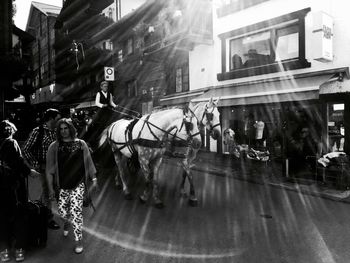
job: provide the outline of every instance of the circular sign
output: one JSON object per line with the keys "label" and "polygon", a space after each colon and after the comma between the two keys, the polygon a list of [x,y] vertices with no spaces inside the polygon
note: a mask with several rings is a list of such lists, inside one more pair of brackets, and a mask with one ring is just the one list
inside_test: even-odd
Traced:
{"label": "circular sign", "polygon": [[113,74],[113,69],[111,68],[107,68],[106,70],[106,74],[111,75]]}

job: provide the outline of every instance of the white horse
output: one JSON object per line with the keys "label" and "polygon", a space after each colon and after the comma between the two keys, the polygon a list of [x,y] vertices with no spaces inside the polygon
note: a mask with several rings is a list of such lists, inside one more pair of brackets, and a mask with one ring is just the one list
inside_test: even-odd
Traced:
{"label": "white horse", "polygon": [[140,202],[146,202],[149,198],[152,191],[154,203],[157,208],[163,208],[163,203],[159,197],[158,183],[159,174],[159,170],[166,147],[167,140],[175,139],[179,141],[185,142],[195,149],[199,148],[201,144],[200,135],[197,124],[196,118],[191,111],[186,111],[182,109],[170,109],[146,115],[137,120],[124,119],[119,120],[111,124],[103,133],[100,140],[100,146],[107,139],[112,148],[117,166],[119,171],[119,175],[123,185],[123,191],[126,199],[131,199],[131,193],[126,181],[125,174],[128,159],[136,155],[145,178],[146,186],[140,198]]}
{"label": "white horse", "polygon": [[[220,115],[218,110],[218,106],[219,98],[215,102],[212,97],[208,102],[201,102],[195,105],[194,106],[191,102],[188,109],[193,113],[197,120],[197,124],[200,129],[207,129],[214,140],[216,140],[221,136]],[[186,178],[188,179],[190,185],[190,189],[189,204],[192,206],[198,206],[198,201],[196,197],[192,173],[191,175],[191,170],[192,164],[196,157],[199,147],[195,148],[190,145],[187,150],[187,153],[185,157],[182,161],[182,165],[184,170],[181,184],[180,188],[182,195],[186,196],[185,186]]]}

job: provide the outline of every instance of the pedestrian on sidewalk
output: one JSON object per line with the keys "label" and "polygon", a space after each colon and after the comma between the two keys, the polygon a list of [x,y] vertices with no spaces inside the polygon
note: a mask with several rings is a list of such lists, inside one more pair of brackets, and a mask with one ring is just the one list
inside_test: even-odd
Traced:
{"label": "pedestrian on sidewalk", "polygon": [[56,138],[55,132],[54,132],[57,121],[61,118],[60,112],[56,109],[50,108],[45,111],[43,117],[43,123],[37,127],[33,129],[28,138],[25,142],[23,148],[23,154],[26,160],[33,168],[41,173],[40,177],[42,189],[41,200],[44,205],[48,207],[48,228],[55,230],[59,229],[59,225],[55,221],[53,216],[51,203],[49,200],[49,195],[45,173],[46,158],[46,154],[49,146]]}
{"label": "pedestrian on sidewalk", "polygon": [[0,159],[2,164],[0,176],[0,207],[1,211],[0,216],[0,254],[1,262],[5,262],[10,261],[10,254],[11,246],[14,240],[15,256],[16,261],[24,261],[24,252],[27,242],[25,214],[25,206],[27,202],[26,184],[25,182],[27,175],[35,176],[39,176],[39,173],[29,167],[25,162],[22,156],[21,150],[17,141],[12,137],[17,130],[16,126],[9,121],[5,120],[0,123]]}
{"label": "pedestrian on sidewalk", "polygon": [[[74,250],[77,254],[82,253],[83,249],[82,237],[83,217],[83,204],[84,194],[88,190],[88,181],[92,180],[92,190],[97,188],[96,170],[90,154],[89,149],[85,141],[77,138],[77,132],[71,120],[64,118],[58,121],[56,132],[57,140],[50,145],[47,153],[46,166],[46,174],[49,185],[50,200],[54,200],[58,198],[58,211],[64,223],[64,227],[63,236],[68,236],[70,226],[72,224],[75,241],[75,246]],[[51,180],[55,177],[55,181]]]}

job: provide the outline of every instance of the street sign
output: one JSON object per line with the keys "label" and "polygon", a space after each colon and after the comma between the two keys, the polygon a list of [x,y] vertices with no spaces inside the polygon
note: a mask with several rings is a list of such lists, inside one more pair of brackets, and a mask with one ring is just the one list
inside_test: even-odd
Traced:
{"label": "street sign", "polygon": [[115,80],[114,73],[114,68],[112,67],[104,67],[104,79],[107,81],[113,81]]}

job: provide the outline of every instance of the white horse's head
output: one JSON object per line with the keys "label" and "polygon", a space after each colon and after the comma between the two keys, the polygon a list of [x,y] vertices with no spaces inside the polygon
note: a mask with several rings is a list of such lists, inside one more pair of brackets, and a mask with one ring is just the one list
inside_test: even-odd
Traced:
{"label": "white horse's head", "polygon": [[219,97],[216,101],[212,98],[206,103],[198,103],[198,104],[194,106],[190,103],[189,108],[193,111],[196,116],[198,120],[199,124],[205,126],[206,128],[210,133],[211,137],[215,140],[217,140],[221,134],[220,115],[219,110],[218,112],[218,107]]}
{"label": "white horse's head", "polygon": [[153,113],[152,114],[149,120],[149,124],[151,129],[147,128],[142,130],[144,131],[140,134],[142,138],[150,139],[154,139],[156,137],[162,141],[164,136],[168,138],[186,143],[190,143],[193,148],[199,148],[201,145],[201,139],[196,116],[192,112],[180,109],[169,109],[167,110],[161,111]]}

